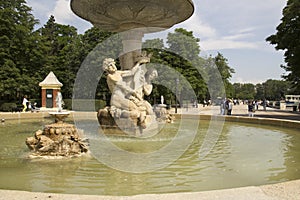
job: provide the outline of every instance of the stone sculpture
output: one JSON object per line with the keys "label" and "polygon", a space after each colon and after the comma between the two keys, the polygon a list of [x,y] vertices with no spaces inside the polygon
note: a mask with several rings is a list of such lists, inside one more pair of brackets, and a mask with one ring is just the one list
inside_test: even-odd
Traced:
{"label": "stone sculpture", "polygon": [[56,98],[56,103],[58,110],[58,112],[62,112],[62,103],[63,105],[62,95],[60,91],[58,91]]}
{"label": "stone sculpture", "polygon": [[[144,100],[143,96],[148,94],[147,89],[152,90],[151,84],[146,82],[146,76],[147,70],[141,66],[151,60],[141,52],[142,46],[142,39],[145,34],[164,30],[189,18],[194,13],[194,6],[192,0],[149,0],[145,1],[129,0],[71,0],[71,8],[74,13],[80,17],[91,22],[94,26],[103,30],[120,33],[122,41],[123,52],[119,58],[121,67],[121,71],[116,70],[113,59],[105,59],[103,66],[108,75],[107,83],[112,94],[111,106],[98,111],[98,121],[102,127],[118,127],[123,130],[127,129],[135,131],[137,126],[140,130],[147,128],[153,119],[152,108],[148,102]],[[137,59],[138,55],[142,55]]]}
{"label": "stone sculpture", "polygon": [[25,142],[28,147],[31,151],[30,157],[45,157],[53,156],[58,157],[63,156],[61,157],[79,156],[83,154],[88,152],[88,140],[82,139],[82,135],[78,129],[74,125],[66,123],[63,120],[70,114],[67,112],[54,112],[49,114],[55,117],[55,123],[45,126],[43,130],[39,130],[35,132],[34,137],[28,137]]}
{"label": "stone sculpture", "polygon": [[154,116],[151,104],[143,98],[146,96],[150,95],[153,87],[151,81],[158,75],[156,69],[151,69],[147,70],[144,64],[149,63],[151,55],[146,55],[144,52],[136,58],[136,62],[134,66],[131,70],[117,70],[114,59],[110,58],[106,58],[103,62],[103,69],[107,74],[107,82],[109,89],[112,94],[111,96],[110,107],[106,107],[105,109],[100,109],[98,113],[98,119],[101,126],[117,126],[122,129],[128,129],[135,132],[137,128],[145,129]]}

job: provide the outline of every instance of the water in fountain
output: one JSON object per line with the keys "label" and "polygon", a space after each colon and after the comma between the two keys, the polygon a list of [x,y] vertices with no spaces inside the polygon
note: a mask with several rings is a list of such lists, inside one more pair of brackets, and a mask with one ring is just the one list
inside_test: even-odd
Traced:
{"label": "water in fountain", "polygon": [[[27,160],[26,155],[30,153],[23,140],[32,135],[32,130],[37,130],[51,122],[48,118],[33,120],[6,120],[0,127],[0,134],[1,138],[0,145],[0,189],[7,189],[46,192],[105,195],[128,195],[152,193],[190,192],[266,184],[292,180],[300,178],[299,170],[300,162],[300,136],[297,129],[290,129],[272,126],[226,122],[222,133],[217,143],[210,153],[204,158],[200,160],[199,150],[208,127],[208,121],[201,120],[198,132],[194,140],[188,149],[180,158],[164,168],[152,172],[135,174],[124,172],[110,168],[91,157],[82,157],[75,159],[52,160],[42,159]],[[145,153],[154,151],[161,148],[170,142],[174,136],[169,134],[170,132],[176,134],[180,122],[176,120],[174,124],[167,124],[162,132],[154,137],[144,139],[113,136],[107,137],[113,144],[126,151],[138,153]],[[169,157],[175,152],[170,151]],[[85,124],[89,126],[88,120]],[[188,130],[185,135],[188,136]]]}

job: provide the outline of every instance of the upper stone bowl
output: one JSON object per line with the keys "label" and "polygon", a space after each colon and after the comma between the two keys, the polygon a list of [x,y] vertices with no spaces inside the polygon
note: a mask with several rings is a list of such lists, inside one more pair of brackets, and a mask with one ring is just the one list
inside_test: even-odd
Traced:
{"label": "upper stone bowl", "polygon": [[194,13],[194,6],[192,0],[71,0],[71,8],[74,13],[80,17],[91,22],[95,26],[107,31],[116,32],[120,32],[138,28],[154,28],[167,29],[178,23],[182,22],[189,18]]}

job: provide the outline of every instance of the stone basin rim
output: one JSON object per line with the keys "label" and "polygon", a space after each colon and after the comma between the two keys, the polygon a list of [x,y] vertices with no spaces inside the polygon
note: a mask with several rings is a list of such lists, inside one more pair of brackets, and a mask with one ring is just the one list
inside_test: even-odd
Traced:
{"label": "stone basin rim", "polygon": [[[143,0],[138,2],[138,3],[134,0],[113,0],[109,1],[103,0],[71,0],[70,5],[72,11],[78,16],[90,22],[95,26],[107,31],[116,32],[121,32],[137,28],[157,27],[166,29],[171,27],[176,24],[180,23],[186,20],[192,16],[194,12],[194,5],[192,0],[176,0],[175,2],[171,0]],[[123,22],[134,21],[137,23],[137,26],[130,27],[122,26]],[[156,6],[157,9],[151,9],[157,12],[153,16],[153,12],[150,12],[151,6]],[[143,4],[137,5],[140,2],[148,5],[149,7],[146,6],[142,7]],[[131,5],[136,9],[127,8]],[[159,19],[156,16],[161,15]],[[120,11],[123,7],[125,10]],[[160,11],[157,11],[160,7]],[[157,18],[154,20],[152,19]]]}

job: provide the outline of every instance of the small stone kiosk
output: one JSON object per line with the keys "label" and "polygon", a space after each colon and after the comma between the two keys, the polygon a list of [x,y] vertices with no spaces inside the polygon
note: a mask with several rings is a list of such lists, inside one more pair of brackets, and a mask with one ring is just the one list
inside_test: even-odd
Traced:
{"label": "small stone kiosk", "polygon": [[42,101],[41,110],[56,108],[57,107],[56,102],[56,97],[59,90],[60,92],[60,90],[63,85],[57,78],[53,72],[51,71],[43,81],[39,83],[39,87],[40,86],[42,91],[41,94]]}

